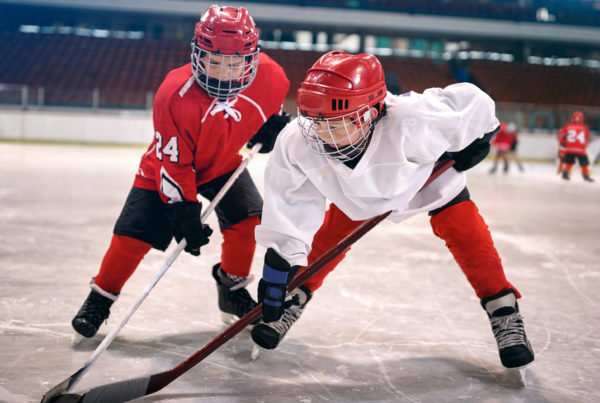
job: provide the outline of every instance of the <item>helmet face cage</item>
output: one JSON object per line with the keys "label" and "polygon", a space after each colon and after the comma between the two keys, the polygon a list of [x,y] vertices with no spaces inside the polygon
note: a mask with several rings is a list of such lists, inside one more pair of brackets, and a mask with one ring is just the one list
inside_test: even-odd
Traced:
{"label": "helmet face cage", "polygon": [[357,110],[344,115],[328,118],[314,118],[298,113],[298,124],[301,132],[310,148],[315,152],[326,157],[344,162],[352,160],[359,156],[367,146],[371,130],[373,126],[369,105],[365,105]]}
{"label": "helmet face cage", "polygon": [[[191,60],[193,73],[196,81],[210,96],[216,98],[221,101],[225,101],[229,98],[234,97],[251,85],[256,75],[258,64],[259,47],[253,53],[241,55],[229,55],[208,51],[200,48],[195,39],[191,43],[192,49]],[[244,60],[241,64],[239,60]]]}

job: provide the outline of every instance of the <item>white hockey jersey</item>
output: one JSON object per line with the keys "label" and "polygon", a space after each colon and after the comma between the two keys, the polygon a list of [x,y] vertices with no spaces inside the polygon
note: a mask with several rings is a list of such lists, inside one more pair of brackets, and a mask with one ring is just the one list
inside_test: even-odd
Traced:
{"label": "white hockey jersey", "polygon": [[429,89],[420,94],[412,92],[398,96],[389,93],[386,97],[387,113],[376,125],[370,143],[354,170],[340,162],[318,154],[310,149],[300,131],[296,120],[289,123],[279,136],[265,171],[265,196],[261,223],[256,229],[256,240],[262,246],[272,248],[292,265],[306,265],[314,234],[322,224],[328,201],[332,202],[353,220],[364,220],[392,210],[391,220],[399,222],[417,213],[441,207],[456,196],[466,186],[466,175],[451,168],[419,192],[431,173],[435,163],[444,152],[462,150],[476,139],[495,129],[499,124],[495,114],[495,104],[491,98],[472,84],[462,83],[446,87]]}

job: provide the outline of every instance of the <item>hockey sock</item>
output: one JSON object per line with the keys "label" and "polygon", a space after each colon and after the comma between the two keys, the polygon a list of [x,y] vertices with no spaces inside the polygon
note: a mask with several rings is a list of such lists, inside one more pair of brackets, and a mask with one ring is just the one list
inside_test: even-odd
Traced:
{"label": "hockey sock", "polygon": [[566,163],[563,166],[563,170],[569,172],[567,173],[571,173],[571,172],[573,165],[574,164],[570,164]]}
{"label": "hockey sock", "polygon": [[[331,204],[329,210],[326,212],[324,222],[314,237],[311,251],[308,257],[308,264],[312,263],[360,225],[364,221],[352,221],[335,205]],[[331,261],[303,285],[313,292],[321,286],[325,277],[340,263],[350,248],[348,248]]]}
{"label": "hockey sock", "polygon": [[151,249],[151,245],[137,239],[120,235],[113,235],[110,245],[103,259],[99,272],[94,278],[94,283],[99,286],[102,290],[112,293],[120,293],[124,284],[133,273],[146,253]]}
{"label": "hockey sock", "polygon": [[221,267],[226,273],[241,277],[246,277],[249,275],[256,245],[254,234],[255,227],[260,223],[260,217],[256,216],[252,216],[222,231],[223,238],[221,260]]}
{"label": "hockey sock", "polygon": [[589,166],[587,165],[582,165],[581,168],[582,174],[587,175],[589,175],[590,171],[589,170]]}
{"label": "hockey sock", "polygon": [[434,234],[444,240],[448,248],[461,268],[477,295],[481,299],[493,295],[510,288],[514,289],[519,298],[519,292],[506,279],[500,258],[494,246],[488,227],[478,211],[477,206],[469,200],[451,206],[432,216],[430,221]]}

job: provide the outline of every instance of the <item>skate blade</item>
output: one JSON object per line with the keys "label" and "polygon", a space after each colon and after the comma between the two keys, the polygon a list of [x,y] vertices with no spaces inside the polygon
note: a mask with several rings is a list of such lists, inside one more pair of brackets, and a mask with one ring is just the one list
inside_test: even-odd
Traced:
{"label": "skate blade", "polygon": [[224,312],[221,312],[221,320],[225,325],[229,326],[236,322],[238,319],[238,317],[236,315]]}
{"label": "skate blade", "polygon": [[[239,320],[239,317],[233,314],[228,313],[224,312],[221,312],[221,320],[225,326],[230,326],[232,325]],[[250,325],[246,326],[245,330],[250,331],[251,331],[254,326],[253,324],[248,324]]]}
{"label": "skate blade", "polygon": [[254,361],[258,359],[260,357],[261,353],[264,349],[255,343],[253,343],[253,346],[251,352],[249,361]]}
{"label": "skate blade", "polygon": [[525,388],[527,385],[526,373],[526,369],[527,365],[525,365],[525,366],[507,369],[509,378],[510,379],[521,388]]}
{"label": "skate blade", "polygon": [[80,334],[76,332],[74,332],[71,338],[71,345],[72,347],[79,346],[85,338],[85,337]]}

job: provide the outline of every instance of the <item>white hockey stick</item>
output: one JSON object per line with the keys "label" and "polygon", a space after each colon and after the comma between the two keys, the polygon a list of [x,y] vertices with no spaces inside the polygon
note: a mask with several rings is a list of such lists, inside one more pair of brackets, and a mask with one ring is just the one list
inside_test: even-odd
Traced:
{"label": "white hockey stick", "polygon": [[[43,402],[49,402],[52,397],[65,392],[69,392],[76,384],[90,367],[115,338],[118,333],[126,324],[131,317],[158,282],[163,276],[175,260],[187,245],[185,238],[183,238],[167,259],[164,264],[145,288],[142,293],[129,309],[119,324],[112,328],[84,365],[76,372],[50,390],[44,397]],[[201,216],[201,222],[204,223],[206,219],[212,212],[223,197],[262,146],[260,142],[253,146],[251,150],[214,198]]]}

